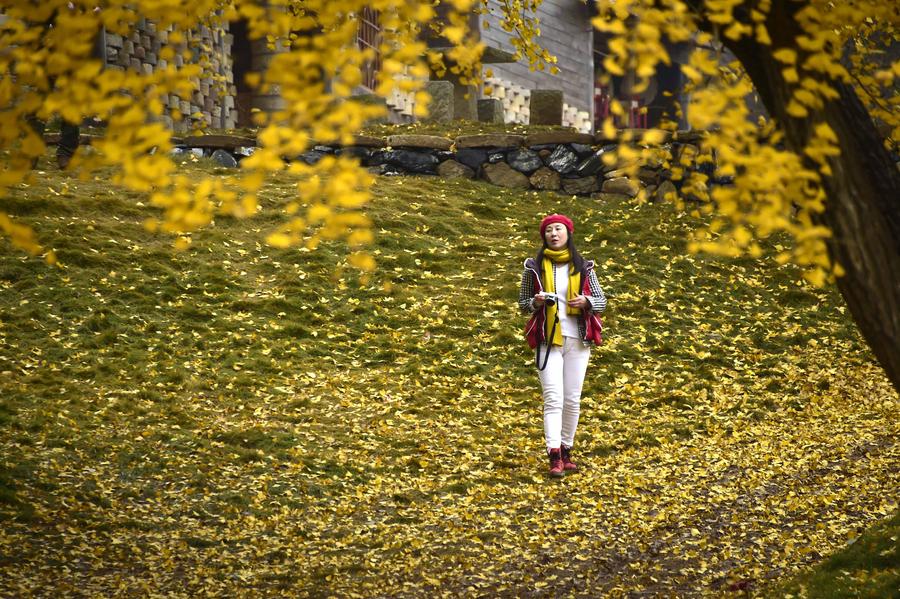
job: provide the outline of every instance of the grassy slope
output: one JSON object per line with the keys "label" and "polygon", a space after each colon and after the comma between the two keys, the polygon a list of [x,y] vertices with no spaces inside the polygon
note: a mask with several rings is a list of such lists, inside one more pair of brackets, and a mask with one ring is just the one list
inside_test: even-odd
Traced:
{"label": "grassy slope", "polygon": [[900,513],[874,526],[861,535],[853,544],[831,556],[817,567],[796,577],[771,592],[773,596],[811,597],[826,599],[845,599],[854,598],[879,599],[900,597]]}
{"label": "grassy slope", "polygon": [[[376,279],[362,287],[353,271],[337,269],[343,249],[326,245],[314,253],[274,250],[262,244],[293,184],[285,177],[268,188],[265,214],[242,222],[221,219],[181,254],[140,226],[151,210],[100,180],[80,183],[52,172],[0,202],[0,207],[34,224],[67,267],[57,270],[4,248],[0,258],[0,514],[0,588],[54,595],[146,588],[176,594],[294,591],[298,594],[508,593],[525,594],[710,591],[778,579],[843,545],[850,534],[888,513],[898,489],[898,400],[862,343],[834,290],[814,291],[798,284],[795,269],[682,255],[689,218],[670,207],[607,203],[426,178],[381,178],[369,211],[378,227]],[[599,277],[610,298],[605,345],[591,359],[577,449],[586,471],[557,483],[544,478],[538,385],[515,306],[521,261],[536,248],[535,222],[549,210],[574,216],[583,253],[597,259]]]}

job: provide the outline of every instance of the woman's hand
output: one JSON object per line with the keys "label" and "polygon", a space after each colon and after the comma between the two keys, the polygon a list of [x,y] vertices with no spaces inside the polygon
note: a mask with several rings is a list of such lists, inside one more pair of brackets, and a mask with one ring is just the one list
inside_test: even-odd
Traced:
{"label": "woman's hand", "polygon": [[568,302],[569,306],[579,309],[589,308],[591,305],[588,299],[583,295],[579,295],[574,298]]}
{"label": "woman's hand", "polygon": [[536,293],[533,299],[533,304],[537,307],[542,307],[545,303],[545,297],[539,292],[540,293]]}

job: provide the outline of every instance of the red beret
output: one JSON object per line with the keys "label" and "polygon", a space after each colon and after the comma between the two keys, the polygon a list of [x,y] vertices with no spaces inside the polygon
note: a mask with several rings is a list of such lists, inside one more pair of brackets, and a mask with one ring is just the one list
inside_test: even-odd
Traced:
{"label": "red beret", "polygon": [[541,221],[540,228],[540,235],[543,237],[546,227],[551,224],[558,223],[564,224],[570,234],[574,232],[574,225],[572,220],[565,215],[557,214],[552,214],[547,216]]}

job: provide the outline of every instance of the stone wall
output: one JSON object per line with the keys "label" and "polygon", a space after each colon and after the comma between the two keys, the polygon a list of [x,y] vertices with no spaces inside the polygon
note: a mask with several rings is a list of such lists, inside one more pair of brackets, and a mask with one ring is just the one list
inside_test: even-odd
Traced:
{"label": "stone wall", "polygon": [[[411,175],[435,175],[447,178],[481,179],[495,185],[515,189],[553,191],[570,195],[619,194],[635,198],[643,188],[650,198],[661,198],[675,188],[661,162],[642,164],[636,180],[626,179],[623,164],[604,164],[604,156],[614,153],[618,143],[590,134],[562,131],[549,131],[529,135],[489,134],[462,136],[452,139],[436,136],[411,134],[390,136],[386,138],[357,136],[352,146],[316,145],[310,150],[291,159],[313,164],[329,155],[349,155],[355,157],[374,174],[386,176]],[[241,159],[254,153],[255,140],[230,136],[202,136],[184,139],[175,152],[210,156],[224,166],[236,167]],[[691,167],[691,161],[700,153],[695,143],[701,138],[697,132],[679,132],[673,135],[666,133],[665,147],[674,151],[678,160],[684,155],[690,168],[708,168],[709,164]]]}

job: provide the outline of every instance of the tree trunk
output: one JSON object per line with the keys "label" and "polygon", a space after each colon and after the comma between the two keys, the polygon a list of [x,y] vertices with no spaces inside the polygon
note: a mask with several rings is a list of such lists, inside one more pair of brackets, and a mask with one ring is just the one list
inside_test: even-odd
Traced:
{"label": "tree trunk", "polygon": [[828,159],[833,175],[821,177],[827,198],[825,212],[819,216],[821,224],[828,226],[834,235],[827,243],[832,260],[843,267],[847,274],[838,279],[838,286],[860,331],[896,389],[900,393],[900,174],[877,131],[871,117],[853,89],[844,83],[833,83],[841,98],[828,102],[823,110],[802,119],[791,117],[786,111],[791,92],[781,74],[782,65],[771,56],[780,47],[796,48],[795,38],[800,31],[791,13],[803,3],[775,1],[767,24],[773,43],[769,47],[748,39],[728,44],[744,66],[772,117],[781,125],[789,148],[801,155],[815,124],[826,121],[837,136],[841,155]]}

